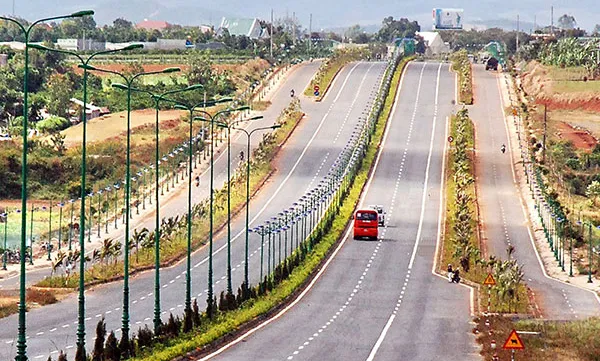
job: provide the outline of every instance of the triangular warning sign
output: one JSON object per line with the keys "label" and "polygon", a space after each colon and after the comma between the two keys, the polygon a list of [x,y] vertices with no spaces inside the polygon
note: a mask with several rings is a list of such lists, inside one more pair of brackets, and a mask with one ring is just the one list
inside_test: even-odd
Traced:
{"label": "triangular warning sign", "polygon": [[509,349],[514,350],[516,349],[521,350],[525,348],[524,344],[518,335],[518,333],[513,329],[505,342],[503,346],[503,349]]}
{"label": "triangular warning sign", "polygon": [[486,285],[492,286],[496,285],[496,282],[491,273],[488,273],[488,274],[483,284]]}

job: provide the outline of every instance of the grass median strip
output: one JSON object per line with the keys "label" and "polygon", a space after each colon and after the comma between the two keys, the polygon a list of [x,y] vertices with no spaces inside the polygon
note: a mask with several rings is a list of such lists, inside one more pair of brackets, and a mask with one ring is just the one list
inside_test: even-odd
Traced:
{"label": "grass median strip", "polygon": [[[450,133],[452,140],[448,155],[448,166],[446,170],[446,206],[445,225],[443,239],[443,252],[439,272],[445,272],[447,264],[460,268],[461,277],[478,285],[482,284],[489,272],[493,275],[497,283],[492,289],[491,298],[491,312],[507,312],[528,313],[528,298],[526,286],[522,282],[524,274],[521,266],[511,257],[514,248],[510,247],[507,250],[508,260],[503,260],[497,255],[490,255],[487,259],[482,257],[481,243],[478,237],[479,218],[477,206],[478,201],[475,183],[475,128],[466,109],[463,109],[451,117],[451,126]],[[488,297],[487,288],[479,287],[479,299],[487,305]]]}
{"label": "grass median strip", "polygon": [[473,93],[472,70],[471,64],[468,58],[466,50],[461,50],[452,54],[452,68],[458,75],[458,99],[461,104],[469,105],[473,104]]}

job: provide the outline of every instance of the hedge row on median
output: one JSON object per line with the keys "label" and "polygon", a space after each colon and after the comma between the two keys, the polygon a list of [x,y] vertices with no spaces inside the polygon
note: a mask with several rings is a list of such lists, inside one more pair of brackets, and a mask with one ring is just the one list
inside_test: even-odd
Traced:
{"label": "hedge row on median", "polygon": [[[460,265],[462,278],[481,285],[490,272],[498,284],[492,288],[491,307],[494,312],[519,312],[526,313],[528,309],[528,300],[526,286],[522,283],[523,277],[522,267],[511,256],[515,248],[509,247],[507,251],[507,260],[502,260],[499,255],[491,255],[487,258],[482,257],[481,243],[478,236],[478,215],[474,165],[475,165],[475,129],[466,109],[462,109],[451,118],[451,134],[452,140],[448,156],[449,167],[446,171],[446,220],[444,236],[444,249],[442,257],[442,268],[447,264]],[[487,303],[488,299],[488,289],[480,288],[479,298]]]}
{"label": "hedge row on median", "polygon": [[463,49],[455,53],[451,56],[452,64],[452,68],[458,75],[458,101],[463,104],[469,105],[473,104],[473,90],[472,71],[471,64],[468,58],[466,50]]}

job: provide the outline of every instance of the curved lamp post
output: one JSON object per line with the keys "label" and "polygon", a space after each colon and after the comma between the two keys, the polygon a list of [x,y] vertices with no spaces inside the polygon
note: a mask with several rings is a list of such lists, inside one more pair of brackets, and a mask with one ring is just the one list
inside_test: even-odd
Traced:
{"label": "curved lamp post", "polygon": [[[102,69],[87,65],[78,66],[90,70],[114,74],[120,77],[124,80],[125,84],[115,83],[111,84],[115,88],[127,91],[127,124],[126,157],[125,197],[125,230],[124,261],[123,302],[122,325],[122,339],[123,345],[128,347],[129,343],[129,329],[130,325],[129,308],[129,238],[130,218],[131,176],[130,154],[131,142],[131,95],[134,81],[138,78],[145,75],[171,73],[180,71],[180,68],[166,68],[161,71],[145,72],[138,73],[128,77],[121,73],[112,70]],[[127,356],[130,353],[126,352]]]}
{"label": "curved lamp post", "polygon": [[[246,204],[245,227],[245,257],[244,280],[244,291],[246,292],[249,288],[249,277],[248,275],[249,271],[248,267],[249,257],[249,240],[248,242],[249,234],[249,203],[250,181],[250,152],[251,138],[252,134],[258,131],[271,129],[272,130],[282,127],[280,124],[269,126],[256,128],[250,131],[242,128],[233,128],[242,131],[247,137],[246,169]],[[264,233],[261,226],[260,234],[262,239],[261,240],[261,283],[263,278],[262,271],[262,258],[264,239]]]}
{"label": "curved lamp post", "polygon": [[[60,53],[70,55],[76,57],[80,62],[83,68],[83,103],[81,119],[82,119],[82,157],[81,164],[80,217],[79,240],[80,251],[79,264],[79,280],[78,313],[77,346],[77,351],[85,360],[85,298],[84,294],[85,250],[84,251],[85,225],[86,220],[85,213],[85,209],[86,195],[92,196],[93,192],[86,194],[86,184],[87,162],[86,148],[87,142],[87,93],[88,65],[94,57],[101,55],[142,48],[143,44],[134,44],[121,49],[109,50],[96,52],[85,58],[75,52],[58,49],[49,48],[45,46],[37,44],[32,44],[28,46],[38,50]],[[91,202],[90,203],[90,227],[88,235],[88,241],[91,242],[91,227],[92,223]]]}
{"label": "curved lamp post", "polygon": [[[583,226],[588,226],[589,233],[589,237],[588,264],[588,278],[587,283],[593,283],[592,276],[592,267],[593,253],[592,244],[593,236],[592,232],[593,227],[594,227],[592,223],[585,221],[577,221],[577,224],[581,224],[583,229]],[[598,229],[600,229],[600,226],[598,226]]]}
{"label": "curved lamp post", "polygon": [[27,162],[28,144],[27,140],[28,132],[28,91],[30,35],[35,25],[46,21],[70,18],[76,18],[95,14],[92,10],[85,10],[66,15],[45,18],[37,20],[32,23],[27,28],[18,21],[11,18],[0,16],[0,20],[5,20],[16,25],[23,34],[25,38],[24,61],[25,65],[24,70],[24,86],[23,127],[22,135],[23,139],[22,166],[22,181],[21,196],[22,206],[20,263],[20,286],[19,309],[19,319],[16,361],[27,361],[26,347],[26,295],[25,291],[26,283],[25,255],[26,251],[27,191]]}
{"label": "curved lamp post", "polygon": [[[154,168],[155,182],[155,240],[154,244],[155,248],[155,272],[154,293],[155,297],[154,308],[154,317],[153,321],[155,334],[159,334],[160,328],[162,324],[161,316],[160,293],[160,203],[160,193],[162,189],[159,184],[160,180],[159,167],[161,163],[161,158],[159,154],[159,120],[160,102],[163,100],[172,101],[165,97],[175,94],[181,93],[202,88],[202,85],[193,85],[186,88],[173,90],[160,94],[155,94],[149,91],[135,88],[131,88],[132,91],[141,92],[148,94],[152,97],[155,102],[155,162],[152,168]],[[190,271],[189,258],[188,259],[188,270],[186,278],[187,283],[189,279]],[[127,89],[127,85],[115,85],[123,89]],[[188,224],[190,224],[189,212],[188,208]],[[186,313],[188,310],[186,301]],[[190,234],[189,227],[188,228],[188,234]]]}
{"label": "curved lamp post", "polygon": [[[213,115],[203,110],[195,109],[193,110],[204,115],[206,117],[194,117],[195,120],[207,121],[210,122],[211,145],[210,146],[210,180],[209,213],[209,259],[207,307],[209,318],[212,318],[214,309],[213,272],[213,210],[214,188],[214,171],[213,167],[214,159],[214,126],[218,117],[219,117],[232,112],[248,109],[247,107],[238,107],[240,108],[226,109],[218,112]],[[231,275],[230,245],[229,236],[228,238],[228,290],[230,287],[231,280],[230,273]],[[227,102],[232,99],[227,98]],[[222,98],[220,101],[224,101]]]}
{"label": "curved lamp post", "polygon": [[0,217],[2,217],[4,222],[4,238],[3,257],[2,263],[3,261],[2,270],[7,270],[7,234],[8,216],[8,212],[6,212],[2,214],[1,213]]}

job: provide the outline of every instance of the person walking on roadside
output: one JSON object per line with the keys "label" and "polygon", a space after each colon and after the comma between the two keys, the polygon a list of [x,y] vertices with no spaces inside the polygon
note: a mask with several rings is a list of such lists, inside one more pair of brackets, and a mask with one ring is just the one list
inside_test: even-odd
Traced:
{"label": "person walking on roadside", "polygon": [[448,264],[447,271],[448,278],[448,282],[450,283],[452,282],[453,274],[454,276],[453,268],[451,264]]}

